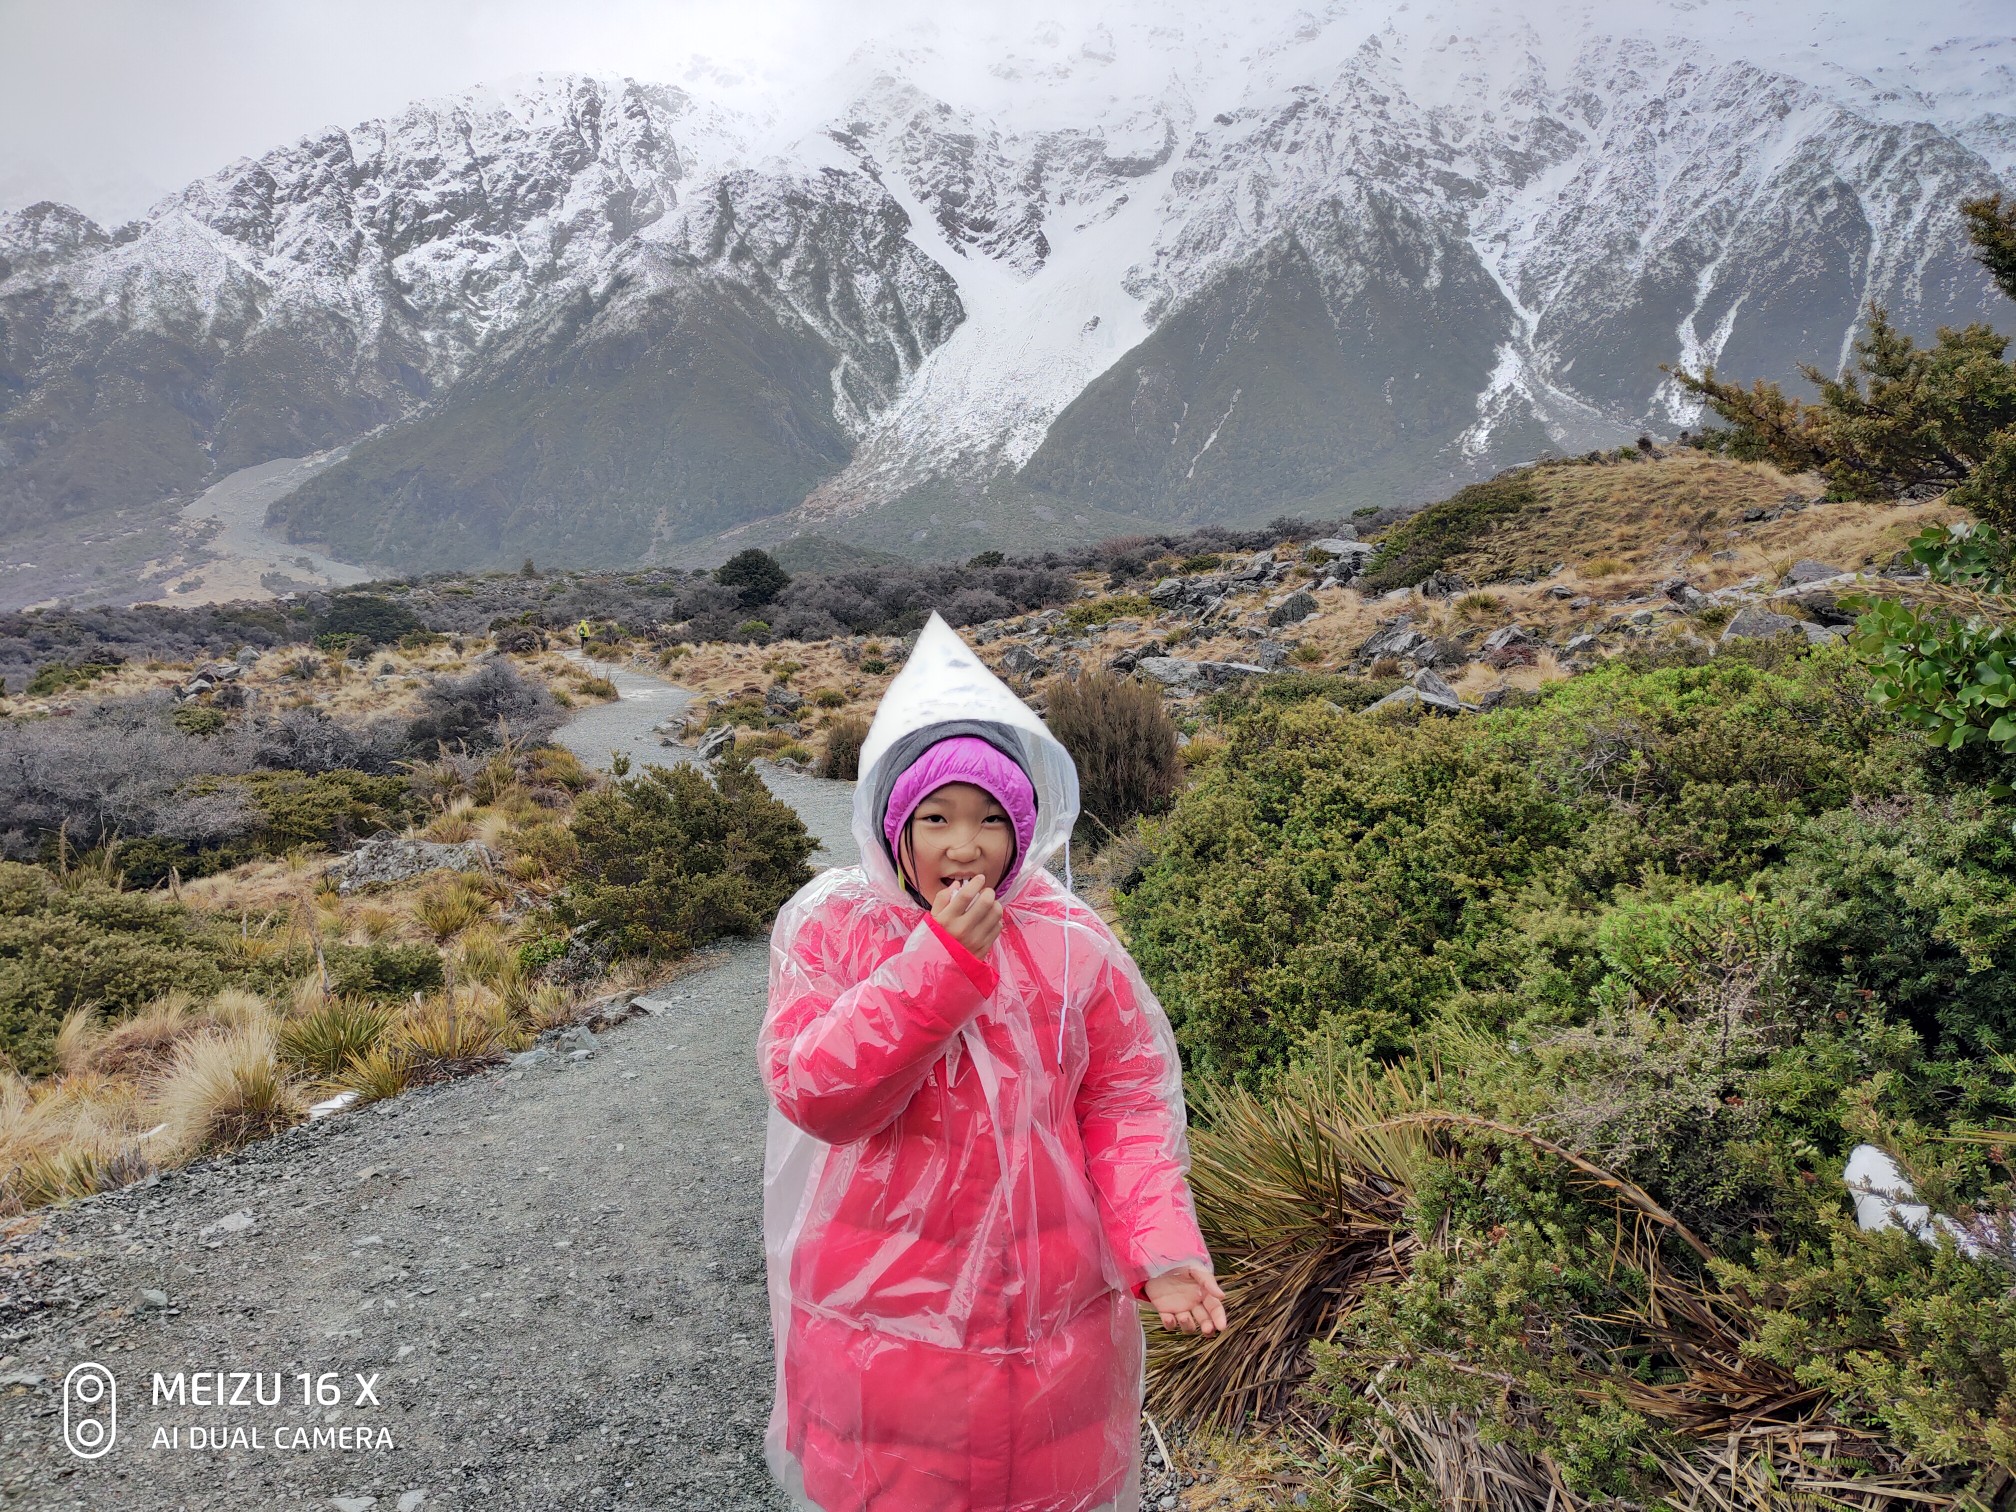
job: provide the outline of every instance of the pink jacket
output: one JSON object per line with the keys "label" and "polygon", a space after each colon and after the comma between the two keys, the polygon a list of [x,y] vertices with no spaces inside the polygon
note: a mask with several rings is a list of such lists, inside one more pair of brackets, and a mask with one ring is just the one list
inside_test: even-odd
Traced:
{"label": "pink jacket", "polygon": [[[921,909],[885,897],[855,867],[824,872],[782,911],[773,938],[771,994],[759,1056],[776,1111],[766,1180],[794,1191],[790,1220],[771,1214],[773,1318],[779,1343],[779,1391],[768,1444],[773,1469],[801,1507],[837,1512],[1075,1512],[1138,1507],[1138,1439],[1144,1338],[1134,1297],[1147,1278],[1188,1260],[1209,1263],[1189,1195],[1179,1067],[1167,1018],[1104,923],[1042,871],[1015,888],[1002,933],[984,961],[974,958]],[[808,1142],[775,1137],[778,1118],[816,1143],[814,1170],[791,1180],[788,1155]],[[1071,1003],[1057,1057],[1067,928],[1070,933]]]}

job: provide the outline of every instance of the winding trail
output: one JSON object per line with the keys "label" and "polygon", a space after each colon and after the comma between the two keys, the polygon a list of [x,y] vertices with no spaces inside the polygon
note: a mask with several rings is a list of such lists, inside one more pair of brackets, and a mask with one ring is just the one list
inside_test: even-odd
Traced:
{"label": "winding trail", "polygon": [[[408,1511],[625,1508],[736,1512],[783,1509],[760,1456],[773,1381],[760,1221],[765,1100],[752,1052],[766,997],[767,943],[759,938],[704,952],[699,968],[644,999],[648,1012],[599,1033],[593,1054],[439,1084],[294,1129],[237,1153],[18,1222],[0,1243],[0,1508]],[[584,710],[556,737],[597,767],[622,750],[638,763],[689,758],[660,746],[652,726],[682,711],[688,695],[638,671],[600,666],[619,685],[620,701]],[[106,1366],[117,1387],[117,1438],[100,1459],[81,1459],[64,1446],[63,1379],[82,1361]],[[763,769],[825,845],[818,861],[849,859],[850,786]],[[240,1406],[155,1401],[155,1374],[260,1371]],[[298,1372],[327,1380],[341,1404],[303,1406]]]}

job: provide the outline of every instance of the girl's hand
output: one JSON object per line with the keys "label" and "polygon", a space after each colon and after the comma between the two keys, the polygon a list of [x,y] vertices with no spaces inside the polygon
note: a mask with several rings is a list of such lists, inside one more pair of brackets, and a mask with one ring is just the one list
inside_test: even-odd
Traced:
{"label": "girl's hand", "polygon": [[1207,1335],[1227,1328],[1222,1290],[1209,1268],[1187,1264],[1147,1281],[1144,1287],[1146,1298],[1157,1311],[1164,1330]]}
{"label": "girl's hand", "polygon": [[976,876],[941,891],[934,901],[932,913],[939,923],[976,957],[984,957],[1002,931],[1003,911],[994,891]]}

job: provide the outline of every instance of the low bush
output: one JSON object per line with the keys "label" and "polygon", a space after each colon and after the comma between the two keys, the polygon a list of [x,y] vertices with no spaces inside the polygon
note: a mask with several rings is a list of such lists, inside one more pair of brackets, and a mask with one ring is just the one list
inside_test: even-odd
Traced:
{"label": "low bush", "polygon": [[1176,729],[1166,709],[1159,688],[1136,679],[1100,672],[1051,682],[1047,689],[1046,724],[1074,759],[1078,772],[1082,815],[1113,832],[1133,818],[1165,809],[1182,782]]}
{"label": "low bush", "polygon": [[859,715],[835,720],[827,730],[817,769],[817,775],[834,780],[858,781],[860,752],[870,727],[870,720]]}
{"label": "low bush", "polygon": [[71,1011],[90,1006],[116,1018],[176,989],[200,995],[214,992],[226,982],[225,953],[205,920],[166,899],[93,882],[63,883],[42,868],[0,861],[0,1055],[24,1076],[37,1076],[53,1070],[56,1029]]}
{"label": "low bush", "polygon": [[1142,594],[1114,594],[1075,603],[1065,611],[1065,621],[1074,629],[1084,629],[1107,624],[1122,618],[1151,616],[1155,611],[1151,602]]}
{"label": "low bush", "polygon": [[1451,559],[1474,546],[1493,525],[1537,504],[1538,497],[1525,470],[1521,470],[1461,489],[1448,499],[1430,505],[1386,530],[1356,584],[1365,591],[1378,592],[1414,586],[1446,568]]}
{"label": "low bush", "polygon": [[569,926],[590,924],[622,954],[661,958],[679,955],[721,935],[752,935],[767,929],[776,911],[811,875],[805,861],[816,845],[792,807],[773,797],[746,761],[732,754],[718,762],[712,780],[692,766],[648,767],[581,798],[572,825],[580,860],[574,877],[556,901],[556,915]]}
{"label": "low bush", "polygon": [[101,662],[52,662],[39,667],[23,691],[27,697],[49,697],[73,689],[85,687],[116,670],[116,664]]}

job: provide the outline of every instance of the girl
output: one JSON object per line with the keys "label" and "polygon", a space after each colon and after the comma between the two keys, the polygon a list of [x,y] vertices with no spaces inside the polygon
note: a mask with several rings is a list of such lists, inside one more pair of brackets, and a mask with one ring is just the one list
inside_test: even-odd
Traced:
{"label": "girl", "polygon": [[852,813],[861,865],[824,871],[783,908],[773,930],[769,1001],[758,1054],[771,1097],[765,1176],[765,1237],[778,1375],[765,1456],[800,1512],[1136,1512],[1144,1345],[1136,1298],[1146,1299],[1167,1328],[1208,1334],[1226,1326],[1223,1302],[1192,1208],[1179,1062],[1166,1016],[1104,923],[1043,870],[1077,819],[1078,783],[1072,760],[1039,719],[934,614],[879,707],[863,748]]}

